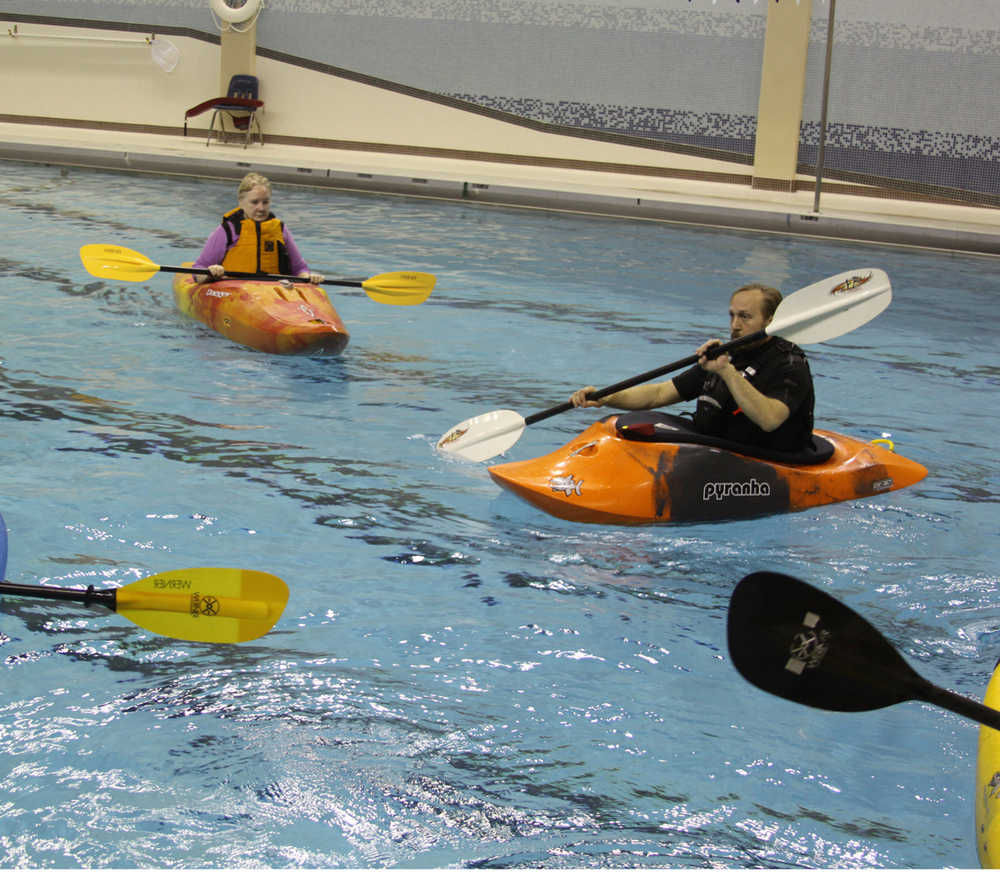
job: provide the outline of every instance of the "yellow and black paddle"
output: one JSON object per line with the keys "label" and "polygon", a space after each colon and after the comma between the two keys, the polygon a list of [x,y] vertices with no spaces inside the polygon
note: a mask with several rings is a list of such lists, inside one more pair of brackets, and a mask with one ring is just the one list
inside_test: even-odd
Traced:
{"label": "yellow and black paddle", "polygon": [[760,571],[745,576],[736,586],[730,599],[727,623],[728,648],[731,662],[745,679],[762,690],[791,701],[820,709],[848,712],[869,711],[912,700],[928,702],[1000,731],[1000,711],[938,686],[919,675],[877,629],[836,598],[796,578],[779,573]]}
{"label": "yellow and black paddle", "polygon": [[[110,244],[91,244],[80,247],[80,257],[85,268],[92,276],[129,282],[143,282],[158,272],[188,273],[209,275],[206,270],[181,266],[160,266],[140,253],[122,246]],[[435,286],[436,277],[429,273],[413,271],[399,271],[379,274],[365,280],[328,279],[322,284],[362,288],[374,302],[392,305],[416,305],[426,300]],[[227,278],[309,282],[308,278],[259,273],[231,271],[226,274]]]}
{"label": "yellow and black paddle", "polygon": [[193,568],[159,573],[119,588],[80,588],[27,585],[0,581],[0,595],[79,602],[100,605],[120,614],[148,631],[172,638],[196,642],[237,643],[253,640],[267,633],[281,616],[288,599],[288,588],[284,581],[273,575],[261,571],[226,568]]}

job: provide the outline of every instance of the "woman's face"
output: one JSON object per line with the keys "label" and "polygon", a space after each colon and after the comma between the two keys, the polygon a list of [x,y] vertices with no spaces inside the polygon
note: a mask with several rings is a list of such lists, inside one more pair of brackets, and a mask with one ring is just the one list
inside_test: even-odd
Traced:
{"label": "woman's face", "polygon": [[255,221],[265,221],[270,213],[271,193],[269,188],[263,185],[258,185],[246,192],[238,199],[238,204],[248,218]]}

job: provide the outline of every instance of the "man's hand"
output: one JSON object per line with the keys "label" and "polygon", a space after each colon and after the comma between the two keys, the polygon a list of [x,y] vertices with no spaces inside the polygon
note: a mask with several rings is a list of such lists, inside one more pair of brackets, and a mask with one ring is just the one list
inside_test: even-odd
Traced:
{"label": "man's hand", "polygon": [[596,388],[592,386],[587,386],[573,393],[570,398],[570,402],[576,407],[596,407],[600,404],[599,400],[588,398],[588,394],[596,391]]}
{"label": "man's hand", "polygon": [[706,371],[716,374],[722,374],[730,364],[730,357],[728,353],[723,353],[712,359],[708,358],[707,354],[709,350],[722,344],[722,341],[718,339],[712,339],[701,345],[696,352],[699,357],[699,366]]}

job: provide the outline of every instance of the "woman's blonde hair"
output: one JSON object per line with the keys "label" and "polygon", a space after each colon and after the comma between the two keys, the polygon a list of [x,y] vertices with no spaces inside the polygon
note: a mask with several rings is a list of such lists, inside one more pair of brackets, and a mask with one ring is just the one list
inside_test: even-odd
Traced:
{"label": "woman's blonde hair", "polygon": [[271,184],[268,178],[256,172],[250,172],[244,176],[239,185],[238,190],[238,198],[258,186],[265,186],[270,193],[271,188]]}

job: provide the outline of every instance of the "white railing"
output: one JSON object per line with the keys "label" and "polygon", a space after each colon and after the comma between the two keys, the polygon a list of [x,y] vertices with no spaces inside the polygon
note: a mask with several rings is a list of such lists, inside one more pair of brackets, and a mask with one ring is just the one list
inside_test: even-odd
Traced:
{"label": "white railing", "polygon": [[49,34],[23,33],[19,31],[17,23],[8,29],[8,35],[18,40],[33,40],[37,39],[44,40],[64,40],[88,43],[123,44],[136,44],[151,45],[156,38],[155,34],[139,38],[123,38],[64,34]]}
{"label": "white railing", "polygon": [[70,41],[80,44],[95,44],[107,46],[147,46],[151,48],[153,61],[163,70],[168,72],[172,71],[179,61],[180,54],[176,47],[168,40],[155,34],[138,37],[109,37],[72,34],[23,33],[19,30],[18,25],[15,24],[7,29],[8,36],[16,41]]}

